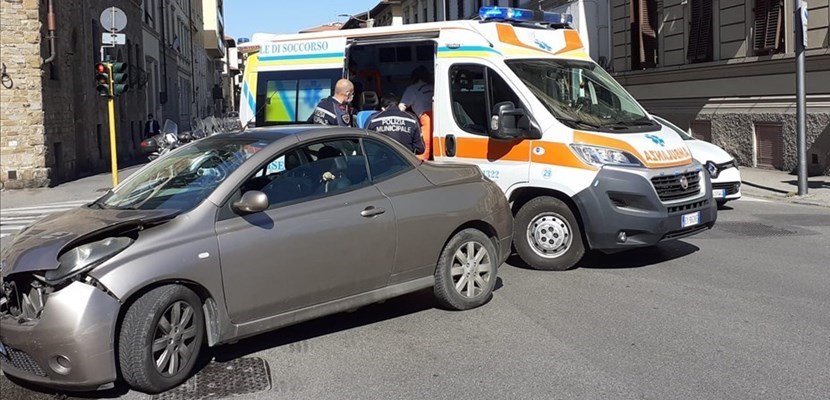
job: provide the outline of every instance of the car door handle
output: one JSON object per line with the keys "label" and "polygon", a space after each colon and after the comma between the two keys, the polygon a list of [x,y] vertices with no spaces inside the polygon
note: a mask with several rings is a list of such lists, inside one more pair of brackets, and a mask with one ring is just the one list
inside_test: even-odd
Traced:
{"label": "car door handle", "polygon": [[373,206],[368,206],[362,211],[361,212],[361,216],[366,217],[371,217],[385,213],[386,209],[378,207],[379,208],[377,208]]}

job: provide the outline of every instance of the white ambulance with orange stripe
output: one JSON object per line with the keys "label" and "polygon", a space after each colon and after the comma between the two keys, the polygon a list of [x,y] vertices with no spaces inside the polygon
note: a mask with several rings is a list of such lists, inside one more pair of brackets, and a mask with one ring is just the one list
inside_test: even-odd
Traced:
{"label": "white ambulance with orange stripe", "polygon": [[481,8],[480,20],[419,24],[268,37],[258,43],[258,51],[249,55],[242,89],[240,116],[244,124],[257,126],[305,122],[319,100],[331,94],[337,78],[348,77],[355,83],[363,110],[358,120],[377,104],[377,96],[392,92],[400,95],[410,83],[410,72],[422,65],[434,72],[432,148],[434,163],[474,163],[504,190],[513,207],[515,218],[514,248],[525,263],[537,269],[562,270],[575,267],[587,249],[614,252],[694,235],[713,226],[718,215],[708,176],[677,135],[658,124],[618,83],[586,54],[576,31],[569,29],[565,15],[496,7]]}

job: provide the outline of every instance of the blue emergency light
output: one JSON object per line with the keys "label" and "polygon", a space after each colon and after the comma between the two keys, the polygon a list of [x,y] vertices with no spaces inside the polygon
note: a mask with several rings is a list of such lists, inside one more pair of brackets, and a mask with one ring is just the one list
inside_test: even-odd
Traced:
{"label": "blue emergency light", "polygon": [[533,10],[524,9],[501,7],[497,7],[482,7],[479,11],[479,17],[483,20],[490,20],[492,19],[518,21],[533,21]]}
{"label": "blue emergency light", "polygon": [[570,24],[574,21],[572,15],[553,12],[534,12],[533,10],[525,9],[502,7],[480,7],[479,14],[480,19],[484,21],[491,20],[513,21],[520,22],[532,22],[530,21],[544,22],[552,24]]}

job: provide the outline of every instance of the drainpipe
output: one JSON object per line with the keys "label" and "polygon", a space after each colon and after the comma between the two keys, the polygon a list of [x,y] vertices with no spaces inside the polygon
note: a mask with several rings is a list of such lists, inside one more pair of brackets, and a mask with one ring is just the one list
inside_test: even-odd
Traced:
{"label": "drainpipe", "polygon": [[56,27],[56,23],[54,11],[53,6],[53,0],[48,0],[48,4],[47,23],[49,33],[47,37],[49,40],[50,56],[43,61],[43,64],[50,63],[54,60],[56,56],[55,33]]}
{"label": "drainpipe", "polygon": [[161,71],[164,97],[160,96],[160,105],[165,105],[167,102],[169,94],[168,92],[167,75],[166,45],[165,20],[165,13],[166,9],[165,5],[165,1],[159,1],[160,32],[161,36],[160,46],[161,52],[161,59],[162,67]]}

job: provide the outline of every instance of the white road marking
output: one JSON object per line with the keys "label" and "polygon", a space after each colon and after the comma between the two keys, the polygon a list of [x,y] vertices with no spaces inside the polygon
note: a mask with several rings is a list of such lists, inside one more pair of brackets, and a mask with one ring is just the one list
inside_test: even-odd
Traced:
{"label": "white road marking", "polygon": [[51,214],[74,209],[89,203],[94,200],[77,200],[61,202],[49,203],[36,206],[11,208],[7,209],[0,209],[0,239],[14,234],[35,222]]}

